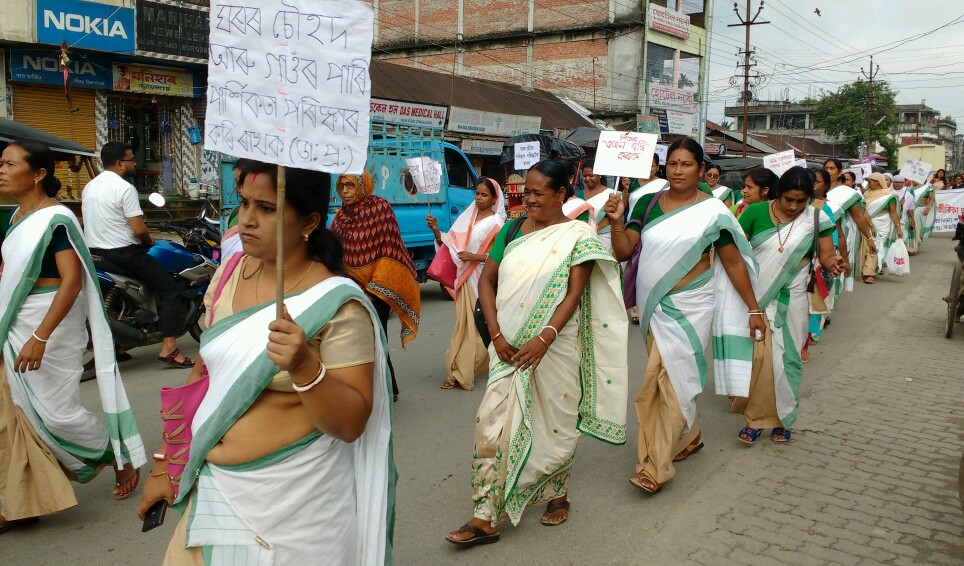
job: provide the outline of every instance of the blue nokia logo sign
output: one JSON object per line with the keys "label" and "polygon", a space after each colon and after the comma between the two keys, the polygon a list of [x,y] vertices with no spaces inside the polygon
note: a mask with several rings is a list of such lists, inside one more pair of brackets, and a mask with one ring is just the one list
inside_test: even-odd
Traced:
{"label": "blue nokia logo sign", "polygon": [[58,45],[65,40],[69,46],[96,50],[123,53],[133,53],[135,49],[134,34],[134,9],[78,0],[37,0],[37,33],[38,43]]}

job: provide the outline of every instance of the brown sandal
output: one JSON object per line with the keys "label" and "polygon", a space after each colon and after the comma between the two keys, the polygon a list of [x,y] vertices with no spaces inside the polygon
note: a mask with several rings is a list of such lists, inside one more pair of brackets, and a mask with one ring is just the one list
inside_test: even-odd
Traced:
{"label": "brown sandal", "polygon": [[657,482],[655,480],[647,471],[642,470],[631,477],[630,482],[644,491],[649,494],[656,494],[661,490],[663,486]]}
{"label": "brown sandal", "polygon": [[451,538],[451,534],[446,536],[446,540],[459,546],[470,547],[483,544],[489,544],[497,542],[501,534],[497,531],[493,533],[487,533],[481,529],[467,523],[458,529],[456,533],[468,532],[474,535],[472,538],[464,540],[458,540]]}
{"label": "brown sandal", "polygon": [[673,462],[681,462],[704,447],[704,445],[701,440],[701,433],[686,447],[682,450],[673,458]]}
{"label": "brown sandal", "polygon": [[[557,526],[567,521],[568,517],[568,511],[570,508],[570,503],[567,499],[562,501],[553,500],[548,503],[547,508],[541,519],[541,524],[545,526]],[[559,510],[563,510],[567,511],[566,515],[563,519],[556,521],[552,521],[550,518],[552,514]]]}
{"label": "brown sandal", "polygon": [[457,387],[457,383],[449,381],[444,381],[440,384],[440,388],[446,390],[453,389]]}

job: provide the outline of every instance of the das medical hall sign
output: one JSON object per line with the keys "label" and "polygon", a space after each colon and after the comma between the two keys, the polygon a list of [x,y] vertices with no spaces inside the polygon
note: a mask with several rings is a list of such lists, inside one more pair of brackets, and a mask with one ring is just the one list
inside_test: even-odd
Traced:
{"label": "das medical hall sign", "polygon": [[103,51],[122,53],[133,53],[135,48],[135,24],[134,9],[77,0],[37,0],[37,42],[42,44],[59,45],[66,40],[67,46]]}

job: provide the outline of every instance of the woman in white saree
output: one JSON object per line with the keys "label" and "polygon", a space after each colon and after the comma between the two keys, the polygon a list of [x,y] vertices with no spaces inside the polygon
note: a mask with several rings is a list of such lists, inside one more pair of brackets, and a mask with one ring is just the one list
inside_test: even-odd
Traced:
{"label": "woman in white saree", "polygon": [[[794,167],[783,174],[777,185],[776,200],[750,205],[739,220],[759,263],[756,297],[769,326],[761,346],[754,349],[752,377],[748,397],[735,400],[731,410],[745,414],[746,426],[739,432],[739,440],[752,444],[764,428],[772,428],[771,441],[788,442],[799,408],[798,392],[802,376],[801,350],[807,340],[810,311],[808,283],[812,273],[812,262],[817,261],[835,277],[843,269],[842,257],[836,255],[832,239],[834,225],[827,213],[807,204],[816,196],[810,173],[802,167]],[[819,257],[813,258],[815,248]]]}
{"label": "woman in white saree", "polygon": [[723,174],[722,168],[718,165],[713,164],[707,167],[704,176],[707,186],[712,196],[722,201],[727,208],[734,206],[736,196],[736,191],[726,186],[718,184]]}
{"label": "woman in white saree", "polygon": [[[162,407],[162,416],[183,418],[191,437],[186,458],[173,451],[184,432],[166,433],[166,446],[146,484],[138,512],[142,518],[151,505],[163,499],[184,513],[168,548],[164,565],[240,564],[269,565],[322,563],[373,566],[391,563],[395,474],[391,455],[390,380],[386,372],[385,337],[373,306],[360,287],[343,273],[340,242],[324,225],[330,193],[330,177],[325,173],[288,168],[284,223],[284,264],[277,265],[276,165],[255,162],[242,174],[239,225],[244,252],[220,268],[210,288],[213,324],[202,334],[201,354],[187,385],[209,381],[194,415]],[[284,270],[285,314],[276,320],[273,283],[276,268]]]}
{"label": "woman in white saree", "polygon": [[444,358],[448,374],[447,379],[440,384],[442,389],[451,389],[458,387],[467,390],[474,389],[475,374],[488,366],[488,354],[476,327],[474,314],[478,291],[479,279],[495,237],[504,224],[506,216],[505,199],[500,186],[494,179],[485,178],[477,186],[474,201],[456,220],[449,231],[443,234],[439,231],[437,220],[431,216],[426,217],[427,226],[434,232],[438,253],[450,253],[457,266],[455,285],[455,326]]}
{"label": "woman in white saree", "polygon": [[[0,194],[13,197],[19,205],[11,217],[2,249],[3,263],[0,281],[0,333],[3,360],[0,377],[0,533],[78,504],[69,481],[89,482],[107,465],[115,465],[115,498],[127,498],[137,486],[140,468],[147,460],[114,358],[114,351],[93,262],[74,213],[54,200],[61,185],[54,175],[55,157],[47,145],[31,141],[10,142],[3,152],[0,167]],[[81,404],[80,389],[83,356],[88,340],[86,325],[88,320],[96,354],[97,384],[107,426]]]}
{"label": "woman in white saree", "polygon": [[836,304],[841,291],[853,292],[854,275],[858,273],[863,248],[865,244],[869,253],[879,253],[873,238],[873,224],[866,216],[861,195],[856,189],[843,183],[841,171],[842,165],[838,159],[827,159],[824,164],[824,170],[830,174],[831,187],[827,194],[827,203],[833,212],[833,221],[837,224],[838,236],[838,249],[846,264],[845,269],[834,285],[833,303]]}
{"label": "woman in white saree", "polygon": [[550,527],[568,520],[568,484],[578,438],[582,433],[615,445],[625,442],[628,325],[621,298],[618,265],[585,223],[568,219],[561,210],[570,190],[565,165],[546,160],[529,169],[525,181],[526,217],[508,222],[495,241],[480,282],[481,305],[491,337],[489,382],[478,412],[472,476],[474,518],[446,536],[448,541],[463,547],[496,542],[500,536],[497,523],[506,518],[517,525],[526,506],[549,502],[540,522]]}
{"label": "woman in white saree", "polygon": [[876,280],[877,276],[883,272],[884,260],[890,247],[898,238],[903,239],[904,235],[898,215],[899,207],[897,196],[894,191],[886,187],[885,177],[879,173],[873,173],[866,178],[868,185],[863,197],[867,212],[870,216],[876,232],[873,238],[873,247],[866,239],[861,246],[861,276],[864,283],[873,284]]}
{"label": "woman in white saree", "polygon": [[916,239],[919,248],[923,241],[930,237],[933,232],[933,227],[936,219],[934,188],[931,184],[925,184],[914,189],[913,193],[916,205],[914,212],[916,231]]}
{"label": "woman in white saree", "polygon": [[[635,402],[639,422],[638,459],[631,483],[652,495],[675,475],[674,464],[703,447],[696,412],[696,398],[703,389],[708,367],[704,349],[712,343],[717,394],[746,396],[749,386],[754,337],[762,339],[766,326],[754,296],[755,260],[738,222],[722,202],[699,190],[699,180],[704,170],[702,146],[688,137],[669,146],[667,161],[668,190],[640,199],[630,217],[630,224],[624,228],[622,202],[612,198],[606,210],[613,223],[614,256],[619,260],[630,259],[638,243],[641,247],[634,294],[640,310],[641,329],[649,330],[649,358],[643,383]],[[709,251],[714,247],[718,260],[711,264]]]}

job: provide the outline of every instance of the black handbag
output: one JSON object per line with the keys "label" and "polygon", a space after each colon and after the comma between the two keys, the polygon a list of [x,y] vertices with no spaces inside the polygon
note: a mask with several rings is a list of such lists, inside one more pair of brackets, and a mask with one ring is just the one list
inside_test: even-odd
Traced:
{"label": "black handbag", "polygon": [[[477,299],[474,311],[474,317],[475,323],[478,333],[487,349],[491,343],[492,339],[490,335],[482,309],[480,299]],[[508,229],[506,240],[506,246],[517,237],[521,230],[522,225],[526,218],[524,216],[514,220]]]}

